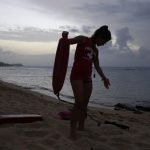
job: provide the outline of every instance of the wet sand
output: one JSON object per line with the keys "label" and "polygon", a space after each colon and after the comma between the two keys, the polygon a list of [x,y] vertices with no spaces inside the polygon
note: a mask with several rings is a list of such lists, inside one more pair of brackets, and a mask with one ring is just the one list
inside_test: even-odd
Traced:
{"label": "wet sand", "polygon": [[[72,108],[72,104],[61,102],[51,97],[43,95],[15,85],[8,83],[0,81],[0,115],[17,114],[41,114],[44,120],[36,122],[28,123],[4,124],[0,124],[0,150],[150,150],[150,113],[148,112],[135,113],[131,111],[123,110],[119,111],[101,108],[95,108],[89,107],[87,120],[86,121],[85,131],[78,131],[78,139],[75,141],[73,141],[68,138],[69,134],[69,130],[70,120],[62,120],[58,115],[59,112]],[[128,127],[130,128],[123,128]]]}

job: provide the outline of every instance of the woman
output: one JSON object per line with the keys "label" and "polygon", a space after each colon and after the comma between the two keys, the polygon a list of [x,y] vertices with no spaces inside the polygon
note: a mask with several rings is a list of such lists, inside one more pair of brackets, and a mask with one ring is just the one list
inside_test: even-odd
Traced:
{"label": "woman", "polygon": [[70,78],[71,84],[75,99],[75,101],[72,113],[70,129],[70,138],[75,139],[76,139],[76,134],[77,124],[79,130],[84,130],[84,124],[86,117],[86,113],[89,100],[90,97],[92,92],[92,81],[91,77],[92,71],[92,65],[94,62],[94,66],[96,70],[102,79],[104,83],[104,87],[108,89],[110,84],[109,80],[104,74],[99,64],[98,51],[99,50],[95,47],[98,46],[102,46],[108,42],[111,38],[111,34],[109,30],[108,31],[108,26],[104,25],[95,31],[93,35],[91,37],[79,36],[69,39],[69,44],[77,44],[75,55],[74,63],[72,69]]}

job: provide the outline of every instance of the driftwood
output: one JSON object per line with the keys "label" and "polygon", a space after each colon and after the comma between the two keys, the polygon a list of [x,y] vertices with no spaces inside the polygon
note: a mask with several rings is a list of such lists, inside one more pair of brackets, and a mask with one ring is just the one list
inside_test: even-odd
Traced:
{"label": "driftwood", "polygon": [[37,121],[43,121],[43,119],[41,115],[35,114],[20,114],[18,115],[0,115],[0,124],[10,123],[8,124],[15,123],[29,123]]}
{"label": "driftwood", "polygon": [[138,105],[134,106],[131,105],[118,103],[118,105],[117,103],[114,107],[115,110],[121,110],[125,109],[126,110],[133,111],[135,113],[140,113],[138,114],[143,113],[140,111],[146,111],[150,112],[150,106],[142,106]]}
{"label": "driftwood", "polygon": [[114,125],[122,129],[127,129],[128,131],[130,127],[126,125],[121,124],[113,121],[107,121],[107,120],[103,123],[105,124],[109,124]]}
{"label": "driftwood", "polygon": [[88,113],[87,116],[91,118],[90,119],[96,122],[98,127],[99,126],[101,125],[101,122],[93,117],[93,115]]}
{"label": "driftwood", "polygon": [[145,107],[147,106],[138,106],[137,104],[136,109],[143,111],[149,111],[150,113],[150,106],[148,107],[149,106]]}
{"label": "driftwood", "polygon": [[[122,129],[127,129],[128,131],[130,127],[126,125],[125,125],[112,121],[105,120],[103,123],[105,124],[109,124],[114,125]],[[92,115],[88,113],[87,116],[91,118],[90,119],[97,123],[97,126],[100,126],[102,123]]]}

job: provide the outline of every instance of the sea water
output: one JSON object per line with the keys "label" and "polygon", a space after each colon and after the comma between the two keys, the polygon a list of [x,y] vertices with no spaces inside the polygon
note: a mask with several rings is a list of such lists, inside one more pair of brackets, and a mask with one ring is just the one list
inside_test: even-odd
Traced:
{"label": "sea water", "polygon": [[[113,107],[115,104],[120,103],[127,104],[135,106],[135,105],[150,106],[150,68],[146,67],[102,67],[104,72],[109,79],[111,83],[111,85],[109,89],[105,89],[101,80],[101,79],[97,73],[96,76],[93,80],[93,91],[90,99],[90,103],[94,105],[99,106]],[[0,80],[16,84],[17,85],[25,87],[37,92],[45,94],[54,97],[56,96],[53,94],[52,85],[52,74],[53,68],[51,67],[0,67]],[[61,99],[71,102],[74,102],[74,99],[70,83],[69,75],[70,76],[71,67],[69,67],[67,73],[65,82],[62,90],[60,95]]]}

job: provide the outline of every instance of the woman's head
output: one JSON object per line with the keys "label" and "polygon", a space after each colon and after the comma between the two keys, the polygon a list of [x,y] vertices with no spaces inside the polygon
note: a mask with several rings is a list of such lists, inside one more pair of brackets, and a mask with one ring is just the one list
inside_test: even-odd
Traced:
{"label": "woman's head", "polygon": [[108,29],[108,27],[109,26],[105,25],[96,30],[92,36],[92,38],[93,42],[99,46],[102,46],[103,45],[110,40],[111,40],[111,33]]}

